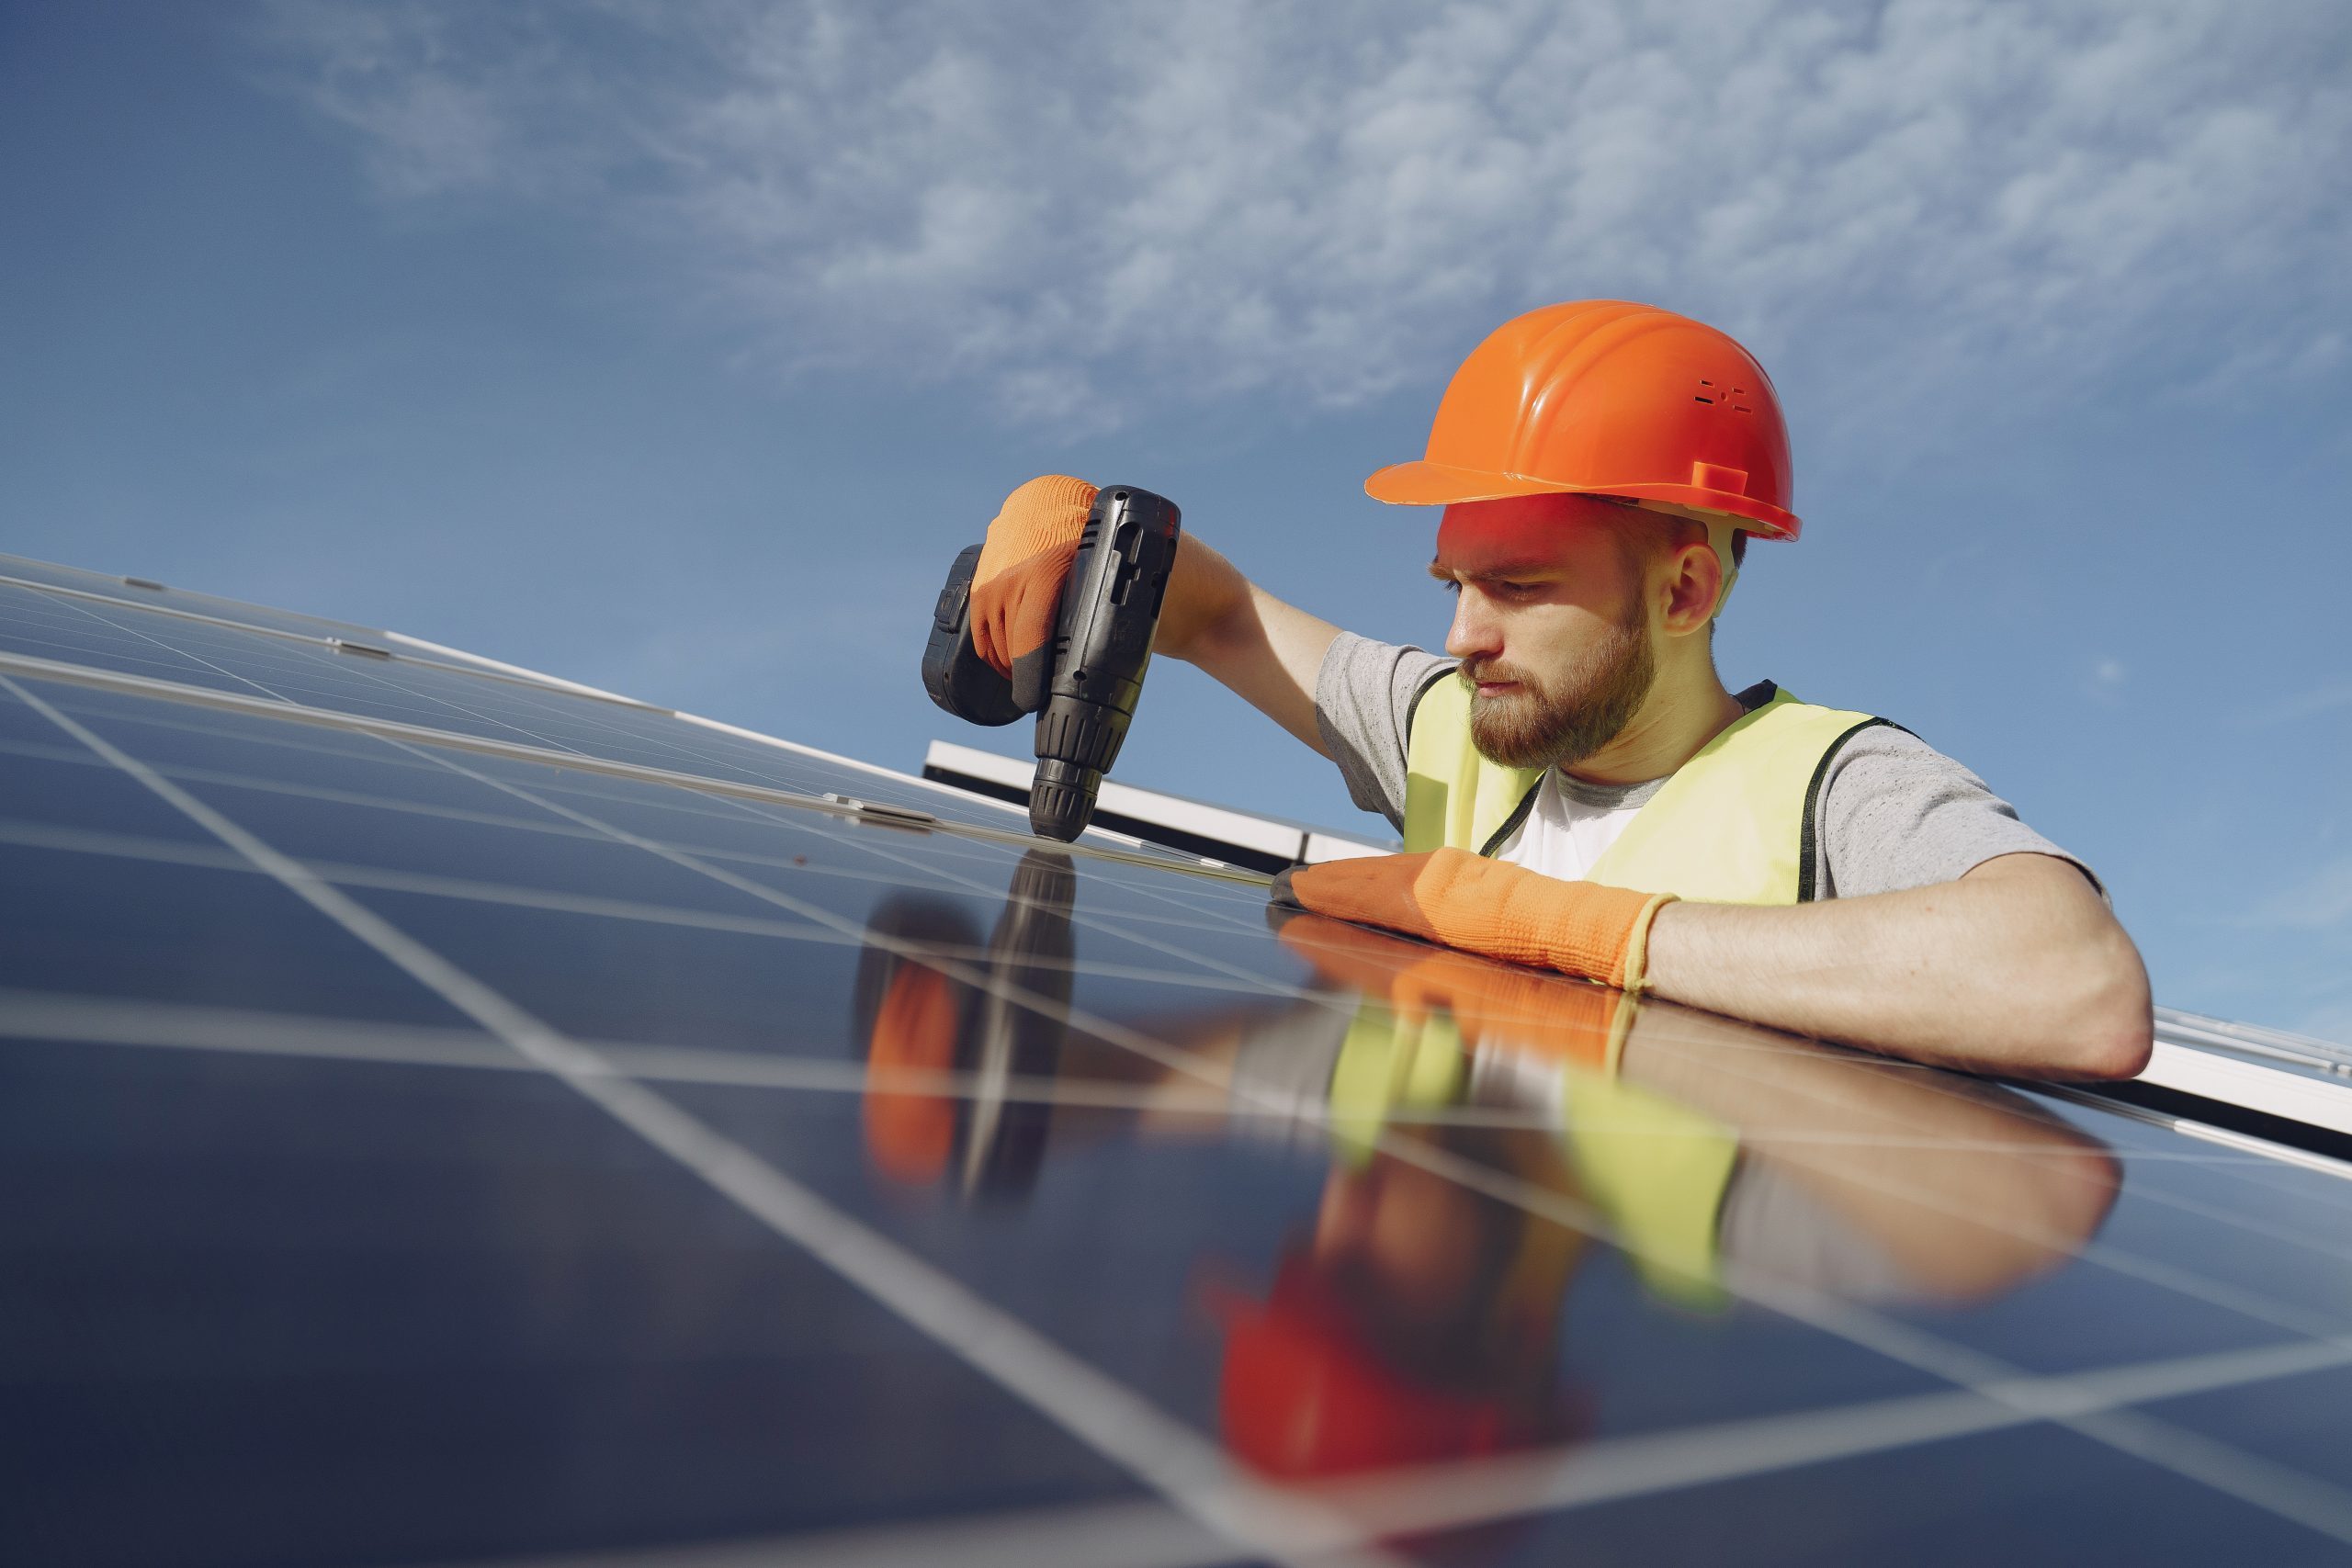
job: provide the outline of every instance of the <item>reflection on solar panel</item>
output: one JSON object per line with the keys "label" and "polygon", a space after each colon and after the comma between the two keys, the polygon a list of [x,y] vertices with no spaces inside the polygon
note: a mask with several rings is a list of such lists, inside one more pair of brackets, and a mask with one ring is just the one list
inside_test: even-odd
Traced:
{"label": "reflection on solar panel", "polygon": [[0,1158],[2,1562],[32,1563],[972,1562],[1048,1564],[2337,1561],[2352,1542],[2352,1188],[2335,1159],[2109,1100],[1998,1086],[1840,1052],[1314,920],[1270,926],[1259,877],[1099,833],[1047,851],[998,802],[358,628],[19,561],[0,566]]}

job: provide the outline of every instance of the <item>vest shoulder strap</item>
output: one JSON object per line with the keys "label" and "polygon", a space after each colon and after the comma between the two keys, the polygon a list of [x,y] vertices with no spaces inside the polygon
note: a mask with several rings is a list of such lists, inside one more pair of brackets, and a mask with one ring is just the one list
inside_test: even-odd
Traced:
{"label": "vest shoulder strap", "polygon": [[1478,754],[1472,740],[1469,689],[1448,666],[1424,685],[1408,716],[1407,744],[1407,787],[1403,826],[1404,852],[1411,853],[1447,846],[1491,854],[1517,827],[1532,805],[1544,770],[1510,768],[1489,762]]}
{"label": "vest shoulder strap", "polygon": [[1776,906],[1806,902],[1815,897],[1813,817],[1832,758],[1850,735],[1885,721],[1857,712],[1817,707],[1781,692],[1722,732],[1671,777],[1587,873],[1590,881],[1710,901]]}

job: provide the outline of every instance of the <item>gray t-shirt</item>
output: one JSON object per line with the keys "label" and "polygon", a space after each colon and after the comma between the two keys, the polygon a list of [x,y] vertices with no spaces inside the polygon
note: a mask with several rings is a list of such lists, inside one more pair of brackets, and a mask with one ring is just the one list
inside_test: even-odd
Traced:
{"label": "gray t-shirt", "polygon": [[[2074,863],[2098,886],[2090,868],[2033,830],[1974,773],[1905,731],[1882,725],[1861,730],[1839,745],[1815,807],[1816,897],[1855,897],[1951,882],[1987,861],[2018,852],[2048,854]],[[1428,682],[1454,663],[1409,646],[1386,645],[1342,632],[1330,648],[1319,669],[1316,696],[1318,730],[1344,776],[1354,802],[1400,826],[1405,795],[1407,725],[1414,700]],[[1566,795],[1590,807],[1638,806],[1663,786],[1664,779],[1623,786],[1595,785],[1555,773],[1552,782]],[[1738,694],[1750,708],[1770,698],[1775,689],[1767,682]]]}

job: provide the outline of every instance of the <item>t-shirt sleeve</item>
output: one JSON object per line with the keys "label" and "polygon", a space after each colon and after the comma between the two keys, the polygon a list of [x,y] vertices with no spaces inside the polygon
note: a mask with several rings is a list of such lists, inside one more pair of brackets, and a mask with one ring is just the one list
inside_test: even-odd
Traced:
{"label": "t-shirt sleeve", "polygon": [[1410,712],[1423,687],[1454,662],[1410,646],[1388,645],[1343,632],[1333,642],[1319,667],[1315,699],[1318,732],[1347,783],[1352,801],[1363,809],[1379,812],[1401,829],[1406,790],[1406,745]]}
{"label": "t-shirt sleeve", "polygon": [[2105,894],[2090,867],[2022,822],[2014,808],[1969,769],[1906,732],[1883,724],[1863,730],[1846,741],[1833,759],[1816,810],[1815,878],[1822,897],[1858,897],[1951,882],[1993,858],[2018,852],[2043,853],[2073,863]]}

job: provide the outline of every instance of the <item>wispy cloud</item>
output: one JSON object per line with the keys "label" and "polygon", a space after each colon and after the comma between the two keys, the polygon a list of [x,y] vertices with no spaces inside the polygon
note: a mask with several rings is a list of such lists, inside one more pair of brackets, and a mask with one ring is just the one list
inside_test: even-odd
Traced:
{"label": "wispy cloud", "polygon": [[2335,931],[2352,934],[2352,855],[2340,855],[2319,864],[2297,884],[2257,908],[2248,922],[2254,925],[2312,931]]}
{"label": "wispy cloud", "polygon": [[622,0],[547,6],[289,0],[272,14],[275,55],[318,111],[355,134],[381,188],[401,200],[471,193],[601,210],[787,367],[883,366],[974,384],[1012,420],[1121,419],[1177,401],[1249,391],[1335,406],[1441,376],[1481,330],[1513,309],[1589,293],[1657,299],[1719,320],[1826,402],[1883,411],[1889,427],[1935,406],[2143,370],[2168,386],[2324,370],[2340,360],[2352,247],[2352,25],[2341,5],[2113,0],[2032,6],[1917,0],[1846,8],[1737,0],[1668,7],[1595,0],[1363,5],[1344,12],[1208,0],[1122,8]]}
{"label": "wispy cloud", "polygon": [[2345,677],[2322,683],[2301,692],[2289,694],[2249,708],[2239,721],[2247,728],[2266,728],[2306,720],[2340,708],[2352,707],[2352,677]]}

